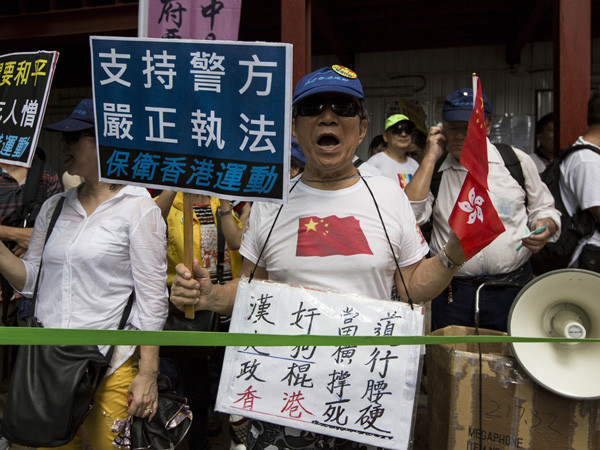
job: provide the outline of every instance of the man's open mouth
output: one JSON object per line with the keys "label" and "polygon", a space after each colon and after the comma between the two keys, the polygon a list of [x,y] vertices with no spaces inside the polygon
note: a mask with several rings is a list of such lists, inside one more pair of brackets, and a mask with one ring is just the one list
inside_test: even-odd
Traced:
{"label": "man's open mouth", "polygon": [[318,139],[317,143],[320,147],[327,148],[331,148],[335,147],[340,144],[340,141],[336,136],[332,135],[323,135]]}

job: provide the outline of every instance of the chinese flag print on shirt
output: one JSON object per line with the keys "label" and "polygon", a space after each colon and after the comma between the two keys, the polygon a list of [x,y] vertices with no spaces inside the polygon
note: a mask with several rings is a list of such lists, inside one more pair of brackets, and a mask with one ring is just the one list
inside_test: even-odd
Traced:
{"label": "chinese flag print on shirt", "polygon": [[320,257],[338,255],[347,256],[361,254],[373,254],[371,250],[358,220],[352,216],[340,218],[336,216],[330,216],[323,218],[315,216],[301,217],[299,221],[296,256],[301,257],[315,256]]}
{"label": "chinese flag print on shirt", "polygon": [[474,77],[473,89],[476,94],[474,98],[474,107],[470,119],[466,136],[461,154],[460,162],[468,171],[455,205],[449,219],[449,224],[459,239],[467,261],[505,231],[505,229],[490,199],[487,191],[488,187],[487,183],[488,167],[486,131],[481,85],[478,77]]}

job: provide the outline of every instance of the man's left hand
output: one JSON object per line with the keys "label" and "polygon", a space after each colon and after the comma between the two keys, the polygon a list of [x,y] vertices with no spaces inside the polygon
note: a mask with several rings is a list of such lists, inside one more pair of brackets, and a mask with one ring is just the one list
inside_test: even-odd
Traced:
{"label": "man's left hand", "polygon": [[532,227],[534,229],[541,227],[548,224],[547,228],[541,233],[536,235],[532,235],[527,238],[522,240],[523,246],[529,249],[533,253],[540,251],[546,244],[553,235],[557,229],[556,225],[552,219],[547,218],[543,218],[535,222]]}

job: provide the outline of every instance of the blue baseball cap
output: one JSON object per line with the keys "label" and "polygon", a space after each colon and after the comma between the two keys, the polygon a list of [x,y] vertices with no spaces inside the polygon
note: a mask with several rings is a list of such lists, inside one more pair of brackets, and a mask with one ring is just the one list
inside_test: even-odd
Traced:
{"label": "blue baseball cap", "polygon": [[340,93],[352,96],[359,99],[364,99],[363,88],[355,72],[348,68],[340,65],[334,65],[330,67],[324,67],[306,75],[300,79],[295,88],[293,99],[293,105],[306,97],[320,93]]}
{"label": "blue baseball cap", "polygon": [[80,131],[93,128],[95,123],[94,118],[93,103],[92,99],[87,98],[82,100],[68,118],[58,122],[45,126],[44,129],[52,131],[71,132]]}
{"label": "blue baseball cap", "polygon": [[301,148],[292,136],[291,147],[291,156],[304,165],[306,164],[306,159]]}
{"label": "blue baseball cap", "polygon": [[[442,115],[443,120],[447,122],[460,121],[469,121],[473,110],[473,92],[472,88],[462,88],[448,94],[444,101]],[[485,94],[483,92],[484,113],[486,117],[492,114],[492,110],[491,103]]]}

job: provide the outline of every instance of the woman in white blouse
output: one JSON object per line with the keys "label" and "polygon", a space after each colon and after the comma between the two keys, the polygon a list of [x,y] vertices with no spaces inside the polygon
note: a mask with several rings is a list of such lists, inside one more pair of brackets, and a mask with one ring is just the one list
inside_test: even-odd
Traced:
{"label": "woman in white blouse", "polygon": [[[90,99],[81,102],[69,118],[46,128],[63,132],[65,163],[69,174],[84,177],[84,184],[51,198],[43,205],[31,238],[28,251],[22,260],[13,255],[4,245],[0,245],[0,272],[25,296],[32,296],[43,247],[44,255],[35,310],[34,314],[46,328],[116,329],[132,291],[136,297],[125,329],[161,330],[167,315],[165,224],[159,209],[145,189],[131,186],[111,185],[99,181],[92,106]],[[96,449],[110,448],[115,435],[110,429],[113,421],[132,415],[150,419],[156,414],[157,402],[158,347],[142,346],[137,352],[134,346],[116,346],[111,365],[96,394],[94,405],[83,426],[86,437]],[[63,208],[45,247],[44,242],[49,221],[60,196],[66,197]],[[81,448],[75,440],[63,448]],[[99,348],[105,355],[109,347],[103,346]]]}

